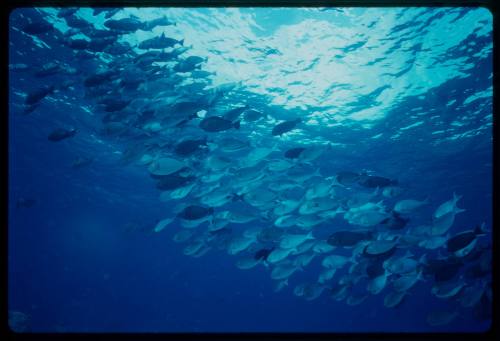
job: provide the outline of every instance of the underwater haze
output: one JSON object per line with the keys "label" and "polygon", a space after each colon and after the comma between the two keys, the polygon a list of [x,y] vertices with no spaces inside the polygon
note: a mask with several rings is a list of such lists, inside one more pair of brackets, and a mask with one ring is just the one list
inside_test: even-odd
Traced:
{"label": "underwater haze", "polygon": [[9,118],[8,303],[10,328],[17,332],[328,332],[481,332],[490,329],[492,302],[491,274],[492,188],[492,15],[482,8],[54,8],[16,8],[9,18]]}

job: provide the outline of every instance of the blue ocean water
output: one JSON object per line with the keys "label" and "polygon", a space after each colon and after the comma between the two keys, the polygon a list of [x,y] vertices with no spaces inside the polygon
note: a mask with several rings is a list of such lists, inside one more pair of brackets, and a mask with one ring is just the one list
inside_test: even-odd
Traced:
{"label": "blue ocean water", "polygon": [[[490,233],[474,237],[478,258],[453,256],[445,244],[431,250],[418,244],[432,237],[415,232],[422,226],[432,225],[436,209],[456,194],[461,196],[453,225],[440,235],[445,240],[484,223],[487,232],[492,228],[492,16],[485,8],[128,8],[97,13],[89,7],[67,14],[55,8],[25,9],[12,11],[9,26],[9,170],[8,283],[9,312],[13,329],[37,332],[407,332],[483,331],[490,327],[491,292]],[[313,227],[282,227],[282,233],[312,232],[318,244],[337,230],[371,231],[373,239],[359,243],[398,239],[396,257],[403,257],[408,249],[419,259],[460,259],[460,271],[446,283],[461,290],[444,299],[432,294],[437,282],[429,272],[410,289],[400,305],[390,309],[383,304],[399,274],[390,273],[382,292],[373,295],[365,290],[370,279],[359,275],[356,284],[346,287],[347,297],[336,301],[330,295],[352,266],[363,262],[361,253],[326,282],[318,285],[318,275],[325,269],[321,262],[329,254],[351,256],[355,249],[338,247],[325,253],[310,251],[313,261],[288,277],[288,285],[276,293],[271,273],[278,265],[263,261],[248,270],[235,266],[240,259],[252,259],[261,246],[278,247],[281,238],[266,244],[257,239],[237,254],[228,251],[236,239],[271,226],[279,216],[271,212],[285,199],[285,190],[271,190],[274,199],[265,205],[259,194],[282,181],[292,181],[301,194],[326,180],[330,197],[343,211]],[[196,204],[217,188],[244,196],[215,207],[213,216],[238,207],[256,219],[242,224],[231,222],[223,229],[230,237],[209,233],[215,218],[194,228],[186,228],[178,217],[161,231],[153,231],[161,219],[174,218],[183,205]],[[189,165],[195,186],[185,198],[166,200],[151,169],[143,155],[172,157]],[[410,221],[401,229],[388,229],[386,225],[349,220],[347,214],[359,208],[352,201],[382,203],[384,214],[391,215],[396,203],[404,199],[427,200],[426,204],[403,216]],[[201,121],[245,105],[259,113],[256,120],[237,116],[241,128],[212,132],[200,128]],[[155,50],[165,53],[179,52],[178,56],[143,61],[139,56],[153,50],[140,48],[140,43],[163,34],[179,41],[172,47]],[[366,187],[361,182],[344,185],[338,175],[342,172],[352,172],[360,177],[379,176],[392,181],[391,186]],[[269,171],[267,167],[276,160],[302,165],[316,175],[307,179],[293,179],[286,169]],[[172,148],[181,140],[207,137],[208,144],[190,156],[175,155]],[[129,18],[141,28],[119,31],[108,41],[95,37],[96,31],[117,32],[104,22]],[[180,114],[169,109],[183,100],[201,103],[197,118],[173,121]],[[320,148],[320,156],[306,160],[285,158],[284,151],[295,148]],[[105,94],[84,82],[103,69],[116,73],[104,82]],[[471,308],[462,305],[467,289],[476,285],[485,292]],[[227,157],[231,164],[211,173],[206,163],[212,155]],[[302,119],[291,131],[273,136],[271,130],[281,122]],[[433,311],[454,314],[449,323],[429,324],[428,317]],[[56,129],[77,129],[76,134],[55,142],[47,138]],[[102,98],[132,100],[123,110],[108,109]],[[237,172],[250,168],[260,176],[245,187]],[[187,73],[175,68],[190,56],[202,57]],[[235,152],[227,151],[227,137],[249,143]],[[186,242],[174,242],[173,237],[181,230],[195,231]],[[194,258],[184,254],[191,244],[208,251]],[[251,153],[258,148],[272,148],[269,155],[255,161]],[[55,87],[32,104],[29,94],[51,86]],[[485,274],[470,276],[467,268],[486,264]],[[164,17],[176,25],[144,25]],[[349,297],[364,298],[360,304],[346,304]],[[429,262],[420,261],[417,269],[429,269]],[[382,194],[387,187],[395,188],[396,194]],[[47,26],[32,27],[28,24],[42,22]],[[321,287],[319,298],[310,292]],[[205,179],[223,174],[222,179]]]}

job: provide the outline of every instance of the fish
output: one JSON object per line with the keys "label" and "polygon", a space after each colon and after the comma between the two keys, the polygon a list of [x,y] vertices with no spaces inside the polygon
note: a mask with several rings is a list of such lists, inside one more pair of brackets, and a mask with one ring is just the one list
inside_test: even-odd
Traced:
{"label": "fish", "polygon": [[477,236],[485,235],[487,233],[485,229],[484,224],[480,226],[476,226],[474,230],[469,230],[461,232],[455,235],[449,239],[446,243],[447,251],[451,252],[456,254],[470,245],[476,241]]}
{"label": "fish", "polygon": [[271,272],[271,278],[275,280],[282,280],[288,278],[294,273],[301,268],[292,264],[282,264],[275,266]]}
{"label": "fish", "polygon": [[240,123],[239,121],[233,122],[217,116],[212,116],[210,117],[204,118],[200,123],[199,125],[202,130],[209,132],[219,132],[231,129],[231,128],[238,129],[240,128]]}
{"label": "fish", "polygon": [[278,247],[278,248],[273,249],[270,253],[267,258],[268,263],[277,263],[287,258],[290,254],[296,250],[295,248],[283,249]]}
{"label": "fish", "polygon": [[183,156],[187,156],[192,154],[196,152],[200,149],[201,146],[206,146],[207,144],[207,139],[205,138],[203,139],[196,139],[194,140],[188,139],[178,143],[174,148],[174,152],[178,155]]}
{"label": "fish", "polygon": [[107,20],[104,22],[104,26],[110,29],[129,33],[137,31],[137,30],[145,28],[145,24],[143,23],[139,20],[135,18],[131,17],[127,18],[125,18],[114,20],[116,19],[111,19]]}
{"label": "fish", "polygon": [[300,155],[305,149],[306,148],[300,147],[295,147],[297,148],[292,148],[285,151],[284,155],[286,158],[293,159],[297,159]]}
{"label": "fish", "polygon": [[155,232],[159,232],[161,231],[175,219],[173,218],[165,218],[157,223],[153,230]]}
{"label": "fish", "polygon": [[335,178],[336,182],[344,186],[350,186],[356,183],[357,183],[360,178],[360,174],[354,172],[348,171],[340,171],[342,172],[338,172]]}
{"label": "fish", "polygon": [[387,294],[384,298],[384,306],[388,308],[394,308],[400,305],[401,304],[408,293],[404,291],[399,292],[398,291],[394,292],[391,292]]}
{"label": "fish", "polygon": [[422,270],[419,271],[409,272],[401,275],[391,283],[393,287],[396,292],[405,292],[412,288],[418,281],[424,281],[423,274]]}
{"label": "fish", "polygon": [[148,170],[152,176],[167,176],[175,173],[185,168],[186,167],[185,163],[175,159],[167,157],[163,157],[153,160],[148,168]]}
{"label": "fish", "polygon": [[279,245],[281,249],[286,249],[295,248],[299,245],[307,240],[311,240],[315,238],[314,237],[310,231],[308,234],[287,234],[283,235]]}
{"label": "fish", "polygon": [[387,280],[390,274],[387,270],[384,273],[370,280],[367,285],[367,291],[369,291],[372,295],[376,295],[380,293],[385,287],[387,283]]}
{"label": "fish", "polygon": [[58,142],[71,137],[75,136],[78,131],[76,128],[66,129],[60,128],[58,128],[54,130],[48,135],[48,140],[54,142]]}
{"label": "fish", "polygon": [[228,253],[232,255],[238,254],[239,253],[245,250],[252,244],[256,241],[255,240],[254,238],[249,238],[242,236],[235,236],[230,242],[228,248]]}
{"label": "fish", "polygon": [[295,129],[298,124],[302,122],[302,119],[298,118],[297,119],[288,121],[285,121],[278,124],[273,128],[271,132],[272,136],[280,136],[286,133]]}
{"label": "fish", "polygon": [[354,262],[354,260],[355,259],[344,256],[338,255],[330,255],[325,257],[321,263],[323,267],[330,269],[339,269],[343,267],[349,262]]}
{"label": "fish", "polygon": [[405,199],[397,202],[394,207],[394,211],[400,214],[407,214],[411,213],[417,209],[429,203],[428,199],[421,201],[410,199]]}
{"label": "fish", "polygon": [[169,20],[166,16],[163,16],[158,18],[150,20],[151,21],[146,21],[143,26],[143,29],[147,31],[151,31],[153,29],[158,26],[176,26],[176,23]]}
{"label": "fish", "polygon": [[357,181],[357,183],[364,187],[371,188],[375,188],[377,187],[382,188],[384,187],[398,185],[398,181],[378,176],[364,175],[360,175]]}
{"label": "fish", "polygon": [[55,90],[55,86],[51,85],[52,86],[43,86],[31,92],[26,96],[25,100],[25,104],[29,105],[33,105],[35,104],[44,98],[48,95],[53,93]]}
{"label": "fish", "polygon": [[464,211],[466,210],[461,209],[456,206],[457,202],[463,197],[460,195],[456,195],[455,191],[453,194],[453,198],[443,203],[437,208],[433,214],[433,219],[438,219],[448,213],[453,212],[456,214]]}
{"label": "fish", "polygon": [[163,49],[175,46],[177,44],[182,46],[184,44],[184,40],[177,40],[172,38],[166,37],[164,33],[162,33],[162,35],[158,37],[156,37],[142,41],[143,42],[139,43],[137,47],[140,49]]}
{"label": "fish", "polygon": [[185,220],[198,220],[203,218],[214,213],[214,209],[210,207],[206,207],[195,205],[191,205],[186,207],[176,216],[178,217]]}

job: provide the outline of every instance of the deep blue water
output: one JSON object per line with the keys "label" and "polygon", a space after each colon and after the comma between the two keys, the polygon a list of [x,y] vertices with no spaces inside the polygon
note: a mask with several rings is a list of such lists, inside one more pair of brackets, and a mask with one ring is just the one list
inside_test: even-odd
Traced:
{"label": "deep blue water", "polygon": [[[440,299],[431,295],[432,277],[416,284],[398,308],[384,308],[384,296],[391,291],[390,285],[355,307],[331,299],[326,291],[311,302],[293,294],[295,285],[315,282],[322,268],[320,256],[289,278],[289,286],[274,293],[275,281],[270,278],[270,269],[261,264],[244,271],[234,265],[241,256],[213,248],[197,259],[182,254],[188,243],[176,243],[171,238],[183,228],[177,218],[161,232],[151,232],[159,220],[174,216],[173,207],[179,202],[197,203],[192,195],[180,200],[158,201],[160,193],[146,166],[123,160],[123,153],[133,145],[145,146],[137,134],[105,134],[101,120],[105,114],[92,95],[85,96],[83,81],[100,67],[116,61],[126,69],[134,57],[94,52],[86,60],[64,44],[67,27],[56,9],[18,9],[11,14],[9,37],[9,277],[9,310],[29,315],[28,330],[38,332],[268,332],[483,331],[489,327],[490,319],[477,319],[472,308],[460,307],[456,298]],[[433,211],[456,193],[463,196],[457,205],[467,211],[457,214],[449,236],[482,224],[492,230],[492,17],[486,9],[436,8],[379,9],[347,8],[338,11],[314,9],[124,9],[111,18],[117,19],[135,15],[143,22],[165,15],[177,24],[120,35],[119,41],[132,45],[133,53],[145,53],[136,44],[164,32],[190,47],[179,59],[192,55],[208,57],[201,69],[216,73],[205,78],[206,90],[228,83],[238,84],[207,115],[245,104],[266,114],[257,122],[241,121],[241,129],[215,133],[203,133],[194,119],[184,127],[147,133],[173,140],[206,135],[215,144],[226,135],[250,141],[253,148],[275,146],[280,149],[262,162],[283,158],[282,153],[290,147],[332,144],[313,164],[327,180],[341,171],[364,172],[397,180],[405,192],[396,198],[376,197],[390,209],[400,199],[430,200],[428,205],[410,215],[409,227],[396,232],[409,235],[412,227],[428,224]],[[123,97],[135,99],[126,115],[134,117],[149,104],[153,105],[162,90],[188,100],[194,91],[177,86],[191,77],[190,73],[176,73],[167,62],[162,78],[173,84],[151,82],[138,90],[120,90]],[[26,95],[45,85],[60,85],[69,79],[75,84],[46,96],[32,113],[24,114]],[[357,229],[340,215],[313,228],[318,241],[338,229]],[[279,121],[301,117],[303,126],[282,136],[271,136],[271,130]],[[427,313],[440,310],[460,312],[448,325],[428,326]],[[43,65],[54,61],[77,70],[73,75],[60,71],[44,78],[34,75]],[[52,32],[32,35],[21,31],[26,24],[42,18],[56,27]],[[47,136],[58,127],[77,127],[77,135],[59,142],[48,141]],[[94,16],[88,7],[74,14],[103,30],[104,13]],[[272,221],[256,220],[246,224],[233,224],[233,235],[240,235],[247,229],[272,225]],[[80,156],[94,159],[90,165],[76,169],[71,164]],[[37,200],[32,207],[18,207],[21,197]],[[425,252],[433,258],[447,254],[445,247]],[[201,190],[204,168],[198,167],[196,175]],[[282,174],[271,173],[265,181],[281,180]],[[244,160],[246,153],[232,154],[233,161]],[[490,234],[479,237],[481,245],[488,245]],[[191,157],[202,160],[217,150]],[[13,64],[26,64],[27,70],[15,70]],[[366,193],[374,191],[357,186],[356,191]],[[200,234],[208,228],[204,225],[194,229]],[[337,250],[339,254],[350,254],[350,250]]]}

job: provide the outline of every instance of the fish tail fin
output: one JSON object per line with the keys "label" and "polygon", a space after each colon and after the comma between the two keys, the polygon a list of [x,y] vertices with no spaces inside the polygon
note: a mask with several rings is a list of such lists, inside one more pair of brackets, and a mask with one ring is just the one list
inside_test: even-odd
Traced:
{"label": "fish tail fin", "polygon": [[288,278],[286,278],[283,282],[284,285],[288,286],[289,285]]}
{"label": "fish tail fin", "polygon": [[184,39],[181,39],[179,42],[180,45],[183,46],[184,46]]}
{"label": "fish tail fin", "polygon": [[425,252],[419,259],[419,263],[422,264],[427,264],[427,255]]}
{"label": "fish tail fin", "polygon": [[315,238],[312,233],[312,231],[309,231],[309,232],[306,237],[306,239],[310,239],[309,240],[315,239]]}
{"label": "fish tail fin", "polygon": [[240,121],[237,121],[233,123],[233,127],[238,130],[240,129]]}

